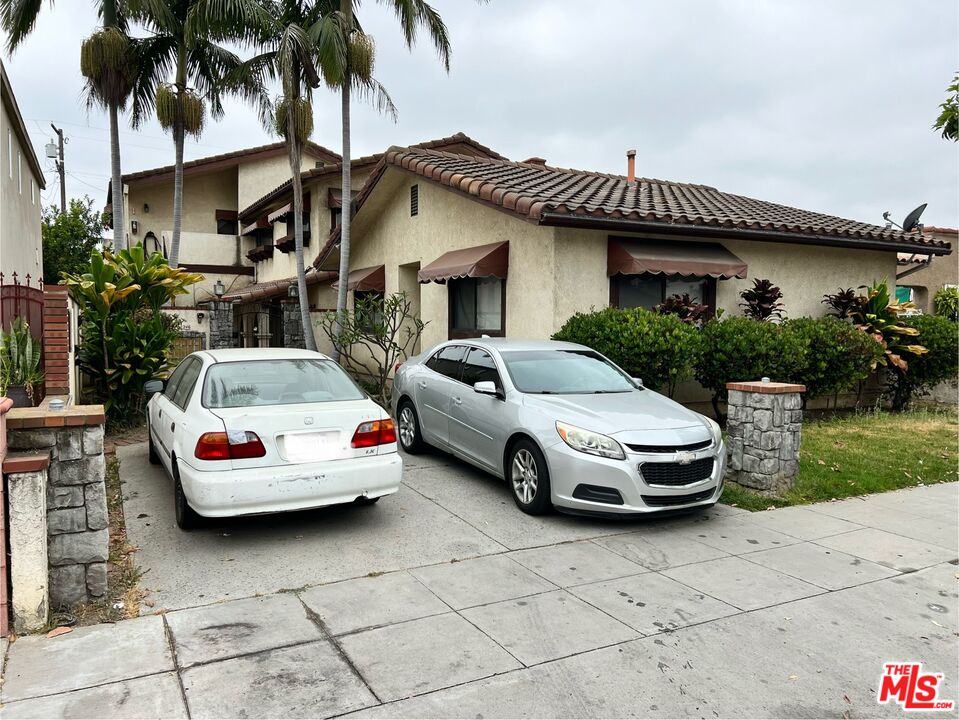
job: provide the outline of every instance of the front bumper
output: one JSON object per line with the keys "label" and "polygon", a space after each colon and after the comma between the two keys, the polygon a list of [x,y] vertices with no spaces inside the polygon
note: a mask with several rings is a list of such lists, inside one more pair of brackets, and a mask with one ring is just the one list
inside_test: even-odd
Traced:
{"label": "front bumper", "polygon": [[374,456],[267,468],[255,468],[239,470],[200,471],[181,461],[177,464],[181,482],[189,504],[198,514],[208,517],[222,517],[301,510],[351,502],[360,497],[372,498],[390,494],[398,491],[402,476],[402,460],[397,452]]}
{"label": "front bumper", "polygon": [[[672,462],[676,458],[671,454],[628,453],[625,460],[606,459],[577,451],[561,442],[546,449],[545,453],[550,472],[553,502],[558,509],[582,513],[597,513],[607,515],[645,514],[680,510],[715,504],[721,496],[726,468],[726,449],[723,443],[716,447],[706,448],[694,454],[694,460],[712,457],[714,461],[711,474],[707,478],[685,485],[650,485],[643,477],[639,467],[645,462]],[[572,496],[580,485],[617,490],[622,501],[617,503],[588,500]]]}

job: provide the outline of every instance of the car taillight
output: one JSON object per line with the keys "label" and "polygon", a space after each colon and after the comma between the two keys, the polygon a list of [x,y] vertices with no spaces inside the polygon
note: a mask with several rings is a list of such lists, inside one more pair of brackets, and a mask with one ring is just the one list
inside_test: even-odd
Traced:
{"label": "car taillight", "polygon": [[395,426],[392,419],[386,419],[384,420],[370,421],[362,423],[357,427],[351,442],[352,448],[362,448],[394,443],[396,442]]}
{"label": "car taillight", "polygon": [[200,436],[195,447],[195,458],[203,460],[212,460],[245,459],[263,457],[266,453],[265,447],[258,436],[253,431],[231,431],[229,432],[208,432]]}
{"label": "car taillight", "polygon": [[397,362],[394,366],[394,373],[398,371],[403,364],[403,362]]}

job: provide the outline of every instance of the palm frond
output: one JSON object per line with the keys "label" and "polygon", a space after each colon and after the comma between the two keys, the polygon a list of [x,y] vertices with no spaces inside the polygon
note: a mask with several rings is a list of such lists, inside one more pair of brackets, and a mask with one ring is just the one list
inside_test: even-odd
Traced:
{"label": "palm frond", "polygon": [[418,30],[423,27],[429,36],[445,69],[449,71],[450,55],[451,49],[448,29],[438,12],[428,3],[423,0],[379,0],[380,3],[392,7],[398,19],[407,46],[411,48],[415,43]]}
{"label": "palm frond", "polygon": [[12,54],[23,41],[34,29],[41,9],[43,5],[43,0],[0,0],[0,25],[7,34],[7,41],[6,45],[8,53]]}

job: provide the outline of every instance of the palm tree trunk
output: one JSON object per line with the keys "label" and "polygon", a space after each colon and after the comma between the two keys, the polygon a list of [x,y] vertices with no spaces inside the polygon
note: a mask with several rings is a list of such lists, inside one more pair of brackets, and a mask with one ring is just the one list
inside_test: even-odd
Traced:
{"label": "palm tree trunk", "polygon": [[111,194],[112,216],[114,236],[114,250],[121,250],[125,248],[124,199],[122,180],[118,120],[118,111],[116,103],[110,103],[108,110],[110,124],[111,162]]}
{"label": "palm tree trunk", "polygon": [[[340,319],[346,310],[350,254],[351,207],[351,141],[350,118],[350,95],[352,79],[348,65],[343,78],[341,93],[342,139],[341,161],[342,165],[341,196],[339,285],[337,295],[336,318],[333,335],[338,339],[341,333]],[[347,33],[352,31],[352,0],[341,0],[341,12],[346,19]],[[334,342],[334,359],[338,359],[339,353],[336,347],[339,342]]]}
{"label": "palm tree trunk", "polygon": [[174,127],[175,157],[174,184],[173,209],[173,226],[169,262],[170,267],[176,268],[178,266],[182,221],[183,185],[184,129],[182,122],[177,122]]}
{"label": "palm tree trunk", "polygon": [[306,281],[303,240],[303,201],[301,175],[301,149],[293,131],[293,122],[291,112],[290,130],[288,143],[293,189],[293,207],[298,299],[305,345],[307,350],[316,351],[317,348],[310,318],[308,291]]}

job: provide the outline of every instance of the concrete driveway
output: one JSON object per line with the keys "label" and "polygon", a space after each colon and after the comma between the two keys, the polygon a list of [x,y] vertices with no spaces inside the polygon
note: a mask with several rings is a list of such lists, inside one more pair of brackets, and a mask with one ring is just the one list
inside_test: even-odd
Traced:
{"label": "concrete driveway", "polygon": [[410,459],[402,492],[370,508],[351,508],[226,523],[187,535],[173,529],[169,482],[147,464],[143,446],[121,452],[129,530],[154,598],[166,614],[78,630],[56,639],[21,638],[8,651],[2,695],[4,717],[92,716],[263,717],[626,717],[865,717],[902,715],[901,707],[875,703],[883,661],[920,661],[926,670],[945,674],[940,698],[957,698],[957,582],[959,487],[953,483],[822,505],[749,514],[722,507],[700,515],[648,522],[591,521],[561,516],[533,519],[516,511],[503,485],[444,456]]}

